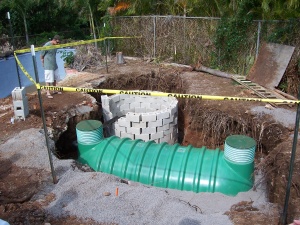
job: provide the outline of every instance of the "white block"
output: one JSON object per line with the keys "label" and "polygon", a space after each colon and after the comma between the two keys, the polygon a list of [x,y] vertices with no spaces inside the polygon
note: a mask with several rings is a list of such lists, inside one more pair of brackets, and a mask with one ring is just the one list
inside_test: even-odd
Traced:
{"label": "white block", "polygon": [[170,124],[168,124],[161,126],[157,127],[157,131],[163,131],[168,130],[170,126],[168,125]]}
{"label": "white block", "polygon": [[161,119],[159,120],[148,122],[148,127],[156,127],[163,126],[163,120]]}
{"label": "white block", "polygon": [[130,95],[125,94],[121,94],[119,95],[120,97],[120,101],[123,100],[128,99],[126,98],[130,98]]}
{"label": "white block", "polygon": [[142,122],[136,123],[137,122],[132,122],[131,125],[133,127],[142,128],[146,128],[147,127],[147,123],[146,122]]}
{"label": "white block", "polygon": [[150,139],[150,135],[148,134],[136,134],[135,137],[135,139],[140,139],[145,141],[149,141]]}
{"label": "white block", "polygon": [[126,117],[123,117],[119,119],[118,118],[118,122],[119,126],[128,127],[130,127],[130,122],[129,122],[124,118]]}
{"label": "white block", "polygon": [[134,108],[134,112],[137,113],[145,113],[148,111],[144,108],[136,107],[138,108]]}
{"label": "white block", "polygon": [[141,116],[141,121],[145,122],[156,121],[156,113],[143,113]]}
{"label": "white block", "polygon": [[103,107],[105,106],[106,108],[108,106],[109,108],[109,104],[110,98],[106,95],[101,95],[102,108]]}
{"label": "white block", "polygon": [[156,139],[158,139],[164,137],[163,131],[161,131],[159,132],[150,134],[151,140]]}
{"label": "white block", "polygon": [[131,97],[127,97],[129,98],[124,99],[124,103],[130,104],[135,102],[135,99]]}
{"label": "white block", "polygon": [[129,104],[123,103],[125,104],[120,105],[120,111],[127,110],[131,109],[130,108],[130,104]]}
{"label": "white block", "polygon": [[141,103],[139,102],[133,102],[129,104],[131,109],[138,108],[142,107],[141,106]]}
{"label": "white block", "polygon": [[132,122],[140,122],[140,114],[139,114],[128,112],[126,115],[126,120]]}
{"label": "white block", "polygon": [[164,118],[163,121],[163,125],[169,124],[169,123],[173,122],[173,117],[169,117],[171,118]]}
{"label": "white block", "polygon": [[170,134],[169,134],[161,138],[160,139],[160,143],[164,142],[168,142],[170,139]]}
{"label": "white block", "polygon": [[14,88],[11,94],[12,94],[12,99],[13,101],[22,100],[26,97],[26,92],[25,87],[18,87]]}
{"label": "white block", "polygon": [[137,135],[135,134],[141,134],[141,128],[135,127],[127,127],[126,132],[127,130],[127,134],[128,133]]}
{"label": "white block", "polygon": [[147,128],[142,128],[141,131],[142,134],[151,134],[156,133],[156,127],[145,127]]}
{"label": "white block", "polygon": [[150,103],[146,102],[141,102],[141,108],[151,108],[151,107]]}
{"label": "white block", "polygon": [[114,95],[112,96],[111,97],[111,101],[115,102],[116,103],[120,101],[120,95]]}
{"label": "white block", "polygon": [[121,132],[120,135],[121,138],[129,138],[133,140],[134,140],[134,135],[129,133],[123,132]]}
{"label": "white block", "polygon": [[157,119],[162,119],[171,117],[170,116],[170,115],[169,111],[163,110],[164,111],[159,111],[161,112],[157,113]]}
{"label": "white block", "polygon": [[14,117],[17,118],[22,118],[23,120],[27,117],[29,113],[28,100],[27,96],[24,96],[22,100],[17,100],[13,101],[14,111]]}
{"label": "white block", "polygon": [[172,129],[168,129],[163,131],[164,136],[172,133],[174,131]]}

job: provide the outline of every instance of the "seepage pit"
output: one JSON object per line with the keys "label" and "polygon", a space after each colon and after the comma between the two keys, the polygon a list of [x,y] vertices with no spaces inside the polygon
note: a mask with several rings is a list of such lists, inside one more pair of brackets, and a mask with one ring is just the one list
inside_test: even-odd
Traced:
{"label": "seepage pit", "polygon": [[[286,181],[289,164],[295,114],[295,108],[286,107],[269,110],[265,104],[252,102],[230,102],[204,101],[189,99],[177,99],[177,118],[178,142],[185,146],[190,144],[196,147],[206,146],[211,149],[218,148],[223,149],[225,138],[233,134],[242,134],[254,138],[258,144],[255,156],[255,185],[251,191],[241,193],[234,197],[226,196],[219,193],[197,193],[153,187],[121,179],[117,177],[99,172],[94,172],[87,166],[76,163],[76,136],[75,127],[81,120],[92,119],[101,120],[105,125],[103,95],[92,93],[93,99],[73,93],[65,93],[61,96],[56,96],[51,100],[44,98],[47,125],[51,133],[51,144],[53,152],[54,166],[58,181],[57,185],[52,182],[48,157],[38,108],[36,108],[37,98],[33,95],[28,96],[29,106],[29,117],[24,121],[17,121],[14,125],[7,123],[11,116],[11,111],[0,118],[5,126],[5,134],[1,128],[0,158],[1,162],[0,199],[0,218],[15,224],[26,222],[33,224],[42,224],[47,222],[53,224],[227,224],[277,224],[280,218],[285,194]],[[99,88],[126,90],[148,90],[175,93],[205,94],[246,97],[253,97],[250,93],[226,79],[183,69],[127,60],[127,64],[111,68],[110,74],[105,74],[105,67],[99,72],[106,75],[105,81],[99,81],[99,76],[77,73],[64,80],[61,85],[81,86],[88,85]],[[298,203],[299,197],[299,162],[297,157],[289,207],[288,222],[300,216]],[[10,105],[9,99],[2,102]],[[118,196],[115,195],[116,188],[118,188]],[[62,102],[66,103],[62,110]]]}

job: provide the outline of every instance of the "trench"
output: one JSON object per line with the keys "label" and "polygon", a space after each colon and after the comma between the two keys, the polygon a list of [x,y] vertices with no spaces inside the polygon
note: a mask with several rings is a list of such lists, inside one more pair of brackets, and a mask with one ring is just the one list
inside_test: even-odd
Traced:
{"label": "trench", "polygon": [[[224,141],[229,135],[234,134],[246,135],[253,138],[257,143],[257,147],[255,155],[255,164],[261,166],[260,159],[269,155],[286,137],[288,130],[281,125],[276,123],[263,115],[259,117],[248,114],[242,114],[236,115],[235,112],[223,111],[217,107],[213,107],[205,105],[194,99],[178,99],[178,144],[185,146],[191,145],[195,147],[200,147],[205,146],[211,149],[217,148],[224,149]],[[97,88],[125,90],[147,90],[180,93],[185,93],[184,82],[177,74],[166,74],[162,75],[153,73],[152,74],[142,75],[135,77],[124,77],[124,75],[107,80],[100,84]],[[59,158],[64,159],[77,159],[78,155],[78,150],[76,140],[76,126],[82,119],[76,116],[68,121],[68,130],[62,134],[56,143],[56,153]],[[89,93],[96,99],[100,110],[83,119],[92,119],[99,120],[104,123],[101,104],[102,106],[101,94],[97,93]],[[277,195],[273,187],[268,186],[269,194],[269,201],[277,203],[281,200],[276,199]],[[265,167],[266,176],[274,176]],[[268,165],[270,170],[273,170],[271,161]],[[267,178],[267,185],[270,185],[270,179],[274,178]],[[196,106],[198,107],[191,107],[191,105]]]}

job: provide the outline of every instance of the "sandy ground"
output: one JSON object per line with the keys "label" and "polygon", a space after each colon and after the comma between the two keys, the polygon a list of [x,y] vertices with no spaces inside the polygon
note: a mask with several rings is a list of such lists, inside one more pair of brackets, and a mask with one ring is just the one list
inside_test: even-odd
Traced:
{"label": "sandy ground", "polygon": [[[270,210],[265,197],[264,188],[259,186],[255,191],[251,190],[247,192],[241,193],[234,197],[227,196],[219,193],[197,193],[152,187],[137,183],[132,183],[126,184],[116,177],[102,173],[90,172],[84,172],[76,166],[73,160],[59,160],[52,155],[55,170],[58,180],[58,184],[53,184],[50,169],[50,164],[45,143],[45,138],[42,130],[33,128],[21,132],[0,146],[0,150],[2,157],[12,160],[17,166],[24,168],[28,167],[34,168],[48,172],[48,178],[43,187],[34,197],[34,199],[43,199],[52,194],[56,196],[54,201],[45,206],[45,210],[50,214],[56,217],[63,217],[69,215],[73,215],[79,218],[91,218],[98,222],[103,222],[119,224],[178,224],[182,225],[201,224],[233,224],[224,213],[230,210],[231,206],[242,201],[253,201],[253,206],[266,213]],[[118,188],[118,196],[116,196],[116,188]],[[109,192],[110,196],[104,196]]]}

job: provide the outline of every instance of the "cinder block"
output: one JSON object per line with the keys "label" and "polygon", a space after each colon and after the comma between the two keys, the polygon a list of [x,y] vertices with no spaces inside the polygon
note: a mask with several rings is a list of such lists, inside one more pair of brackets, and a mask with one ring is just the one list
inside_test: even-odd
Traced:
{"label": "cinder block", "polygon": [[164,137],[160,138],[160,143],[167,142],[170,140],[170,134],[166,135]]}
{"label": "cinder block", "polygon": [[169,129],[170,128],[169,124],[168,124],[161,126],[157,127],[157,131],[164,131]]}
{"label": "cinder block", "polygon": [[102,108],[103,107],[105,106],[106,108],[108,106],[109,108],[109,104],[110,98],[106,95],[101,95]]}
{"label": "cinder block", "polygon": [[13,101],[14,111],[14,117],[16,118],[20,118],[24,120],[25,120],[25,119],[28,115],[29,113],[28,100],[27,96],[23,96],[22,98],[24,99],[20,100],[17,100]]}
{"label": "cinder block", "polygon": [[140,114],[128,112],[126,115],[126,120],[132,122],[140,122]]}
{"label": "cinder block", "polygon": [[151,134],[156,133],[156,127],[144,127],[146,128],[142,128],[141,131],[142,134]]}
{"label": "cinder block", "polygon": [[159,120],[148,122],[148,127],[156,127],[163,126],[163,120],[161,119]]}
{"label": "cinder block", "polygon": [[131,134],[136,134],[134,135],[138,134],[141,134],[141,128],[135,127],[127,127],[126,131]]}
{"label": "cinder block", "polygon": [[163,131],[164,136],[172,133],[174,131],[172,129],[168,129]]}
{"label": "cinder block", "polygon": [[116,103],[120,101],[120,95],[114,95],[112,96],[111,97],[111,101],[115,102]]}
{"label": "cinder block", "polygon": [[123,138],[129,138],[133,140],[134,140],[134,135],[129,133],[123,132],[121,130],[120,137]]}
{"label": "cinder block", "polygon": [[130,108],[130,104],[126,103],[128,104],[125,103],[121,105],[120,106],[120,111],[127,110],[131,109]]}
{"label": "cinder block", "polygon": [[171,109],[171,115],[173,115],[177,114],[178,110],[177,102],[175,107],[174,105]]}
{"label": "cinder block", "polygon": [[137,113],[146,113],[147,111],[147,109],[143,108],[134,108],[134,112]]}
{"label": "cinder block", "polygon": [[130,95],[125,94],[121,94],[119,95],[120,97],[120,101],[123,100],[128,99],[126,98],[130,98]]}
{"label": "cinder block", "polygon": [[135,137],[135,139],[140,139],[145,141],[149,141],[150,139],[150,135],[148,134],[136,134]]}
{"label": "cinder block", "polygon": [[146,102],[141,102],[141,108],[151,108],[151,107],[150,103]]}
{"label": "cinder block", "polygon": [[125,115],[129,112],[135,113],[134,110],[135,109],[125,109],[127,110],[122,110],[123,114]]}
{"label": "cinder block", "polygon": [[17,87],[15,88],[14,88],[11,94],[12,94],[12,100],[15,101],[21,100],[25,99],[26,95],[26,92],[25,87]]}
{"label": "cinder block", "polygon": [[135,101],[135,99],[131,97],[127,97],[129,98],[124,99],[124,103],[129,104],[136,102]]}
{"label": "cinder block", "polygon": [[114,129],[112,133],[113,133],[113,135],[120,137],[121,133],[120,134],[121,131],[117,129]]}
{"label": "cinder block", "polygon": [[158,120],[161,119],[169,118],[170,117],[170,113],[168,111],[164,110],[163,110],[158,113],[157,114],[157,118]]}
{"label": "cinder block", "polygon": [[123,117],[119,119],[118,118],[118,122],[119,126],[128,127],[130,127],[130,122],[129,122],[124,118],[126,117]]}
{"label": "cinder block", "polygon": [[125,132],[126,132],[126,127],[122,126],[121,126],[117,123],[115,123],[115,130],[118,131],[122,132],[120,131]]}
{"label": "cinder block", "polygon": [[132,122],[131,125],[133,127],[142,128],[146,128],[147,126],[147,122],[142,122],[136,123],[138,122]]}
{"label": "cinder block", "polygon": [[173,117],[169,117],[171,118],[164,118],[163,121],[163,125],[169,124],[169,123],[173,122]]}
{"label": "cinder block", "polygon": [[129,106],[131,109],[140,108],[141,107],[141,103],[139,102],[133,102],[129,104]]}
{"label": "cinder block", "polygon": [[159,132],[150,134],[151,140],[156,139],[158,139],[164,137],[163,131],[161,131]]}
{"label": "cinder block", "polygon": [[141,116],[141,121],[145,122],[156,121],[156,113],[143,113]]}
{"label": "cinder block", "polygon": [[109,102],[110,110],[110,111],[114,111],[118,109],[118,107],[116,103],[117,102],[111,101]]}
{"label": "cinder block", "polygon": [[118,111],[116,115],[116,116],[120,117],[125,116],[127,112],[126,113],[123,109],[123,111]]}

